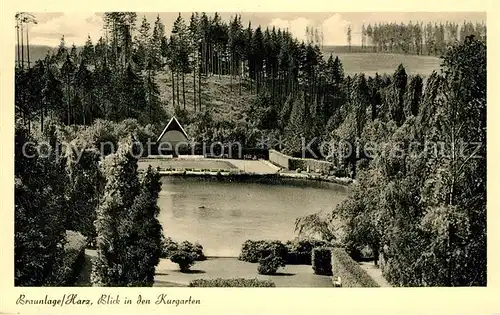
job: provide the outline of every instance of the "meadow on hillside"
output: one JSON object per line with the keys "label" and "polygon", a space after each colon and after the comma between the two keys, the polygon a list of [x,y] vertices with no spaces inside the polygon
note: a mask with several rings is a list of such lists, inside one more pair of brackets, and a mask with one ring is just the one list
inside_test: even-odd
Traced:
{"label": "meadow on hillside", "polygon": [[[399,65],[399,64],[403,64],[408,74],[418,74],[423,77],[427,77],[435,70],[439,69],[441,63],[441,59],[433,56],[406,55],[400,54],[376,53],[351,53],[347,52],[339,53],[332,52],[333,57],[338,56],[342,63],[346,74],[348,75],[352,75],[356,73],[363,73],[367,76],[374,76],[375,73],[392,75]],[[329,54],[324,57],[329,58]]]}

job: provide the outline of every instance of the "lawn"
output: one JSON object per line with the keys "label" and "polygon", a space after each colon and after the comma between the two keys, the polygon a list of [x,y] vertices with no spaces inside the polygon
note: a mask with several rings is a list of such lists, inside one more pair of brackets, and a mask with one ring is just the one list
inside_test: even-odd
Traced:
{"label": "lawn", "polygon": [[[327,276],[315,275],[310,265],[289,265],[279,269],[277,274],[270,276],[257,274],[257,263],[251,263],[240,261],[236,258],[221,258],[217,257],[198,262],[192,267],[190,273],[181,273],[177,264],[172,263],[169,259],[161,259],[159,264],[156,268],[155,282],[154,286],[159,287],[184,287],[188,286],[190,281],[197,279],[236,278],[255,278],[273,281],[277,287],[332,287],[331,277]],[[77,286],[90,286],[90,277],[92,260],[96,257],[96,250],[86,250],[86,265]]]}
{"label": "lawn", "polygon": [[209,258],[208,260],[196,263],[191,269],[190,273],[181,273],[177,265],[166,259],[162,259],[156,269],[155,286],[187,286],[190,281],[197,279],[236,278],[254,278],[273,281],[277,287],[332,287],[331,277],[327,276],[315,275],[310,265],[289,265],[279,269],[277,275],[259,275],[257,272],[258,263],[251,263],[240,261],[236,258]]}

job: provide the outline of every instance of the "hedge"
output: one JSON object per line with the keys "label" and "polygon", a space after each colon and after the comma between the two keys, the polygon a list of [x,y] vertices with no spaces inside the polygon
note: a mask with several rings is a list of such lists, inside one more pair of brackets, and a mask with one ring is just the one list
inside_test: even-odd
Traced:
{"label": "hedge", "polygon": [[370,277],[366,271],[361,268],[357,262],[353,260],[343,248],[331,248],[331,261],[333,276],[334,280],[339,276],[343,287],[379,287],[379,285]]}
{"label": "hedge", "polygon": [[266,257],[271,251],[275,251],[279,252],[281,257],[285,262],[285,264],[296,265],[311,265],[311,254],[313,248],[318,247],[326,246],[329,244],[325,241],[314,239],[303,239],[296,238],[296,239],[287,241],[286,243],[276,240],[272,241],[270,240],[262,240],[256,241],[248,240],[243,243],[240,255],[239,255],[238,259],[247,262],[256,263],[260,261],[260,259]]}
{"label": "hedge", "polygon": [[311,265],[311,256],[313,248],[326,246],[329,244],[325,241],[310,238],[304,239],[295,238],[295,239],[291,241],[287,241],[285,244],[288,250],[288,255],[286,261],[287,264],[296,264]]}
{"label": "hedge", "polygon": [[287,256],[288,252],[286,247],[283,243],[279,241],[264,240],[256,241],[248,240],[243,243],[241,252],[238,258],[240,260],[248,262],[255,263],[259,262],[261,259],[266,257],[273,253],[278,256],[285,260]]}
{"label": "hedge", "polygon": [[57,277],[62,286],[70,286],[74,284],[77,280],[78,275],[83,267],[85,258],[85,248],[87,244],[87,239],[79,232],[72,231],[68,230],[66,233],[66,243],[64,247],[64,255],[61,268],[59,269]]}
{"label": "hedge", "polygon": [[198,279],[194,280],[189,283],[189,287],[275,287],[274,281],[266,280],[261,280],[254,278],[255,279],[235,278],[227,279],[219,278],[214,279]]}
{"label": "hedge", "polygon": [[303,252],[289,251],[286,260],[285,259],[286,264],[293,265],[311,265],[311,252]]}
{"label": "hedge", "polygon": [[319,275],[332,275],[332,260],[331,256],[332,256],[331,248],[325,247],[320,247],[312,249],[312,267],[315,273]]}

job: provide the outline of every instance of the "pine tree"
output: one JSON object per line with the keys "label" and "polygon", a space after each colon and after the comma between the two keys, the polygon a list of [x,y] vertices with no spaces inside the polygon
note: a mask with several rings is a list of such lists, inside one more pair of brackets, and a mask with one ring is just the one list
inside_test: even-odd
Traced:
{"label": "pine tree", "polygon": [[95,47],[95,63],[96,67],[105,63],[107,63],[108,59],[108,48],[107,43],[106,43],[104,38],[101,37],[97,43]]}
{"label": "pine tree", "polygon": [[143,120],[149,123],[159,121],[162,116],[159,112],[161,103],[160,99],[158,86],[155,81],[155,72],[152,70],[148,70],[148,74],[146,78],[146,82],[145,86],[147,102],[148,106],[148,118]]}
{"label": "pine tree", "polygon": [[158,70],[163,66],[162,55],[162,47],[163,39],[165,36],[165,28],[158,14],[154,25],[153,32],[149,49],[150,54],[149,57],[153,66],[153,69]]}
{"label": "pine tree", "polygon": [[65,43],[64,34],[61,38],[61,40],[56,54],[56,58],[57,62],[61,62],[61,63],[65,61],[68,54],[67,49],[65,45]]}
{"label": "pine tree", "polygon": [[141,112],[148,108],[146,100],[146,92],[144,88],[143,79],[141,73],[136,71],[130,63],[121,79],[120,89],[121,99],[121,105],[125,108],[125,112],[123,114],[122,118],[138,117]]}
{"label": "pine tree", "polygon": [[102,171],[106,179],[103,198],[97,209],[97,218],[95,222],[97,236],[96,240],[97,250],[97,256],[92,269],[92,281],[94,285],[101,286],[124,286],[128,285],[127,273],[130,272],[122,267],[127,265],[126,255],[129,250],[123,246],[127,236],[119,234],[122,223],[140,190],[140,185],[137,173],[137,159],[132,156],[131,151],[131,139],[120,142],[117,152],[109,155],[103,160]]}
{"label": "pine tree", "polygon": [[141,25],[138,31],[138,34],[135,39],[135,53],[134,60],[137,65],[142,69],[146,68],[150,62],[148,57],[151,41],[151,25],[147,20],[145,15],[142,20]]}
{"label": "pine tree", "polygon": [[185,73],[189,71],[189,48],[190,46],[188,36],[188,29],[180,13],[174,23],[172,31],[172,35],[175,45],[171,48],[174,49],[173,56],[175,67],[176,65],[177,75],[180,71],[182,78],[183,103],[184,109],[186,109],[185,88]]}
{"label": "pine tree", "polygon": [[256,84],[256,90],[258,95],[260,93],[263,76],[263,69],[264,49],[264,45],[263,40],[264,42],[263,34],[260,26],[256,28],[256,29],[251,40],[250,46],[251,52],[250,66],[251,64],[250,73],[250,78],[255,80]]}
{"label": "pine tree", "polygon": [[81,52],[81,61],[86,63],[87,64],[94,64],[94,60],[96,59],[95,54],[94,47],[91,39],[89,35],[83,48]]}
{"label": "pine tree", "polygon": [[111,108],[112,101],[114,97],[114,93],[112,83],[112,74],[110,69],[105,59],[104,59],[101,66],[97,67],[95,71],[95,92],[98,106],[101,118],[108,119],[110,118]]}
{"label": "pine tree", "polygon": [[70,56],[70,59],[74,62],[72,63],[77,63],[79,62],[78,59],[77,49],[74,43],[73,43],[71,48],[69,56]]}
{"label": "pine tree", "polygon": [[349,51],[351,51],[351,41],[352,39],[351,32],[352,34],[351,27],[349,24],[347,31],[347,40],[349,48]]}
{"label": "pine tree", "polygon": [[192,13],[190,20],[189,27],[189,36],[191,40],[190,45],[190,49],[192,52],[192,59],[193,81],[193,107],[196,112],[196,108],[197,109],[196,105],[197,101],[196,102],[197,97],[196,90],[196,79],[197,69],[200,68],[199,63],[199,50],[201,41],[201,37],[199,33],[199,17],[198,13]]}
{"label": "pine tree", "polygon": [[407,75],[403,65],[401,63],[393,76],[392,90],[389,97],[390,111],[390,116],[396,123],[399,126],[403,124],[405,118],[404,113],[404,96],[406,91],[407,81]]}
{"label": "pine tree", "polygon": [[[81,122],[86,126],[87,122],[92,123],[93,117],[95,113],[94,108],[93,110],[94,105],[92,99],[93,90],[94,84],[92,74],[88,69],[85,63],[82,61],[79,66],[79,68],[75,75],[75,84],[77,91],[76,96],[80,96],[79,97],[82,103],[81,112]],[[90,113],[90,117],[86,118]]]}
{"label": "pine tree", "polygon": [[308,130],[306,121],[308,120],[307,110],[305,102],[303,100],[304,96],[303,93],[300,97],[296,98],[291,109],[289,121],[285,129],[285,139],[286,139],[284,151],[282,151],[286,154],[293,155],[297,155],[301,153],[303,141],[307,140],[307,132]]}
{"label": "pine tree", "polygon": [[66,55],[66,59],[61,69],[61,75],[63,76],[65,85],[66,95],[66,100],[67,106],[66,113],[67,125],[70,125],[73,117],[72,114],[72,110],[71,106],[73,90],[73,79],[75,68],[74,64],[69,55]]}
{"label": "pine tree", "polygon": [[62,83],[54,76],[53,71],[50,67],[45,67],[44,84],[42,91],[42,99],[40,112],[40,116],[41,130],[44,131],[44,118],[47,117],[47,113],[58,113],[64,111],[64,97]]}
{"label": "pine tree", "polygon": [[404,111],[406,118],[412,115],[416,117],[418,115],[419,107],[421,101],[423,89],[423,81],[419,74],[411,77],[405,97],[405,102]]}

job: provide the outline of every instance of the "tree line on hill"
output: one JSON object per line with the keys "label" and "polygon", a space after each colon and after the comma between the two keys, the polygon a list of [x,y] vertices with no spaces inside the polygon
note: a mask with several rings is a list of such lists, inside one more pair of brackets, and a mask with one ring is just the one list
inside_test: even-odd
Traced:
{"label": "tree line on hill", "polygon": [[[373,25],[369,24],[366,27],[363,23],[361,30],[361,47],[367,51],[395,53],[415,54],[420,55],[435,55],[440,56],[446,51],[447,47],[457,42],[464,42],[465,38],[472,35],[477,39],[486,41],[486,23],[473,23],[469,21],[464,21],[462,25],[453,22],[437,23],[410,22],[408,24],[400,23],[378,23]],[[351,46],[351,33],[350,26],[346,34],[349,46]]]}

